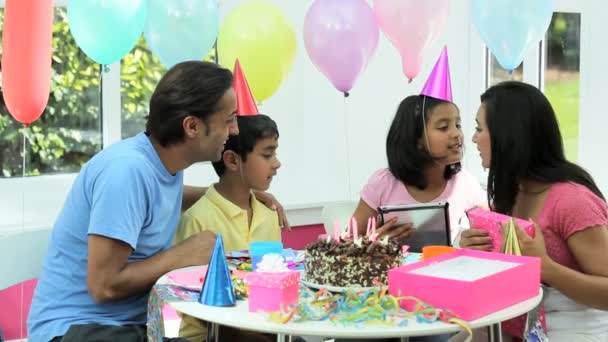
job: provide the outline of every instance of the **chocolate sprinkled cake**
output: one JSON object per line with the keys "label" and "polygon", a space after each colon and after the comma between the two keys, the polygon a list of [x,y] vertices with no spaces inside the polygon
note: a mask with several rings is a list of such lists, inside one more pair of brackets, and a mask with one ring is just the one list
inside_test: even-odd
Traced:
{"label": "chocolate sprinkled cake", "polygon": [[320,239],[306,247],[305,267],[306,279],[309,282],[323,285],[343,287],[353,286],[368,287],[375,286],[374,278],[383,284],[387,284],[387,273],[389,269],[399,266],[402,262],[401,246],[390,240],[378,241],[371,241],[366,237],[362,237],[356,243],[351,239],[336,241],[330,238]]}

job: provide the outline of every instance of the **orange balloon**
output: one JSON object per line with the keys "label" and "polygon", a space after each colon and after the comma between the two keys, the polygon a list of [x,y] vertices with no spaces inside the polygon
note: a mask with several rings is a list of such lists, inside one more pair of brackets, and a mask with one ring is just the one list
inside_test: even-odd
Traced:
{"label": "orange balloon", "polygon": [[53,0],[7,0],[5,6],[5,12],[2,39],[2,88],[4,100],[10,114],[18,121],[27,126],[39,118],[48,102],[51,80],[53,9]]}

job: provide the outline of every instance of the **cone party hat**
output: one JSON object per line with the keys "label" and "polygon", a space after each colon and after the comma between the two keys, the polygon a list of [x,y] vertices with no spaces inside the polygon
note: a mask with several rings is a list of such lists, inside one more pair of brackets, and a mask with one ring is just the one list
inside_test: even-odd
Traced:
{"label": "cone party hat", "polygon": [[224,250],[221,234],[217,234],[216,243],[211,257],[204,282],[199,299],[199,303],[211,306],[232,306],[236,304],[236,299]]}
{"label": "cone party hat", "polygon": [[421,94],[441,100],[452,102],[452,93],[450,76],[447,47],[444,48],[421,92]]}
{"label": "cone party hat", "polygon": [[258,111],[256,103],[250,89],[244,73],[242,68],[238,59],[237,59],[235,63],[234,72],[234,83],[233,87],[237,98],[237,115],[244,116],[257,115]]}

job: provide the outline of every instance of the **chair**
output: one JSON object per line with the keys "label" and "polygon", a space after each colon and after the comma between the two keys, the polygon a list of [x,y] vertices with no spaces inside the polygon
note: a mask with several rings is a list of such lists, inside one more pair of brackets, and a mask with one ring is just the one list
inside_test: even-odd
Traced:
{"label": "chair", "polygon": [[25,321],[30,307],[24,307],[31,301],[24,296],[33,290],[35,283],[28,282],[16,288],[8,289],[16,285],[38,277],[41,271],[44,258],[47,252],[51,229],[40,229],[38,230],[29,230],[16,233],[9,233],[0,236],[0,291],[7,290],[1,295],[19,302],[17,312],[7,312],[3,310],[0,314],[0,320],[5,339],[18,338],[25,338]]}
{"label": "chair", "polygon": [[335,222],[338,222],[342,229],[347,226],[348,222],[352,216],[357,206],[358,202],[354,201],[339,201],[328,204],[324,206],[321,215],[321,220],[324,226],[326,234],[333,234],[334,230]]}

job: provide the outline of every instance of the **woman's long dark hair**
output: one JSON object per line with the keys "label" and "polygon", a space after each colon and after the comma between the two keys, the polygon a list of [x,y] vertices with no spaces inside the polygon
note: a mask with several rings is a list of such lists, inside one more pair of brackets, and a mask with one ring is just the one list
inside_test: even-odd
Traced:
{"label": "woman's long dark hair", "polygon": [[525,179],[530,179],[545,183],[570,182],[581,184],[603,199],[604,197],[588,172],[577,165],[566,160],[564,152],[562,138],[554,110],[548,100],[538,88],[525,83],[510,80],[491,87],[481,95],[481,101],[484,108],[491,141],[491,163],[488,178],[488,200],[494,207],[497,212],[511,214],[520,182]]}
{"label": "woman's long dark hair", "polygon": [[[425,127],[434,109],[441,104],[451,104],[453,103],[422,95],[413,95],[406,98],[400,103],[388,133],[386,141],[386,150],[389,169],[392,175],[403,183],[425,190],[429,183],[424,173],[425,168],[434,162],[433,158],[426,149],[418,149],[418,141],[423,136]],[[449,179],[461,170],[460,162],[447,166],[444,172],[445,179]],[[423,107],[425,112],[423,117],[422,113]]]}

